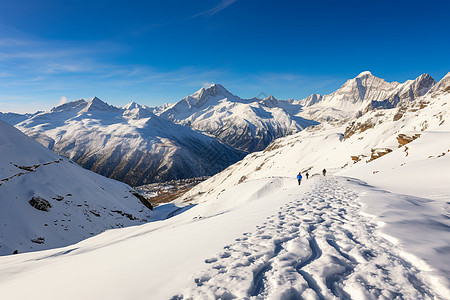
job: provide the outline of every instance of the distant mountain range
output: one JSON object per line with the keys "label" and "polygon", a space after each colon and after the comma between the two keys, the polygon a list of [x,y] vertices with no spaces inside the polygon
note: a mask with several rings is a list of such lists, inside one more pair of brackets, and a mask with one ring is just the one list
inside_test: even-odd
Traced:
{"label": "distant mountain range", "polygon": [[243,158],[247,153],[263,150],[275,139],[299,132],[308,127],[328,121],[342,124],[358,114],[381,108],[389,109],[412,101],[426,94],[437,82],[426,73],[413,80],[409,80],[404,83],[388,82],[366,71],[349,80],[333,93],[325,96],[314,94],[302,100],[279,100],[274,97],[243,99],[231,93],[219,84],[214,84],[176,102],[153,108],[132,102],[122,108],[111,106],[95,97],[91,101],[77,100],[58,106],[47,112],[23,115],[15,114],[0,114],[0,118],[12,124],[56,153],[72,159],[84,167],[101,174],[135,186],[152,182],[208,175],[212,175]]}
{"label": "distant mountain range", "polygon": [[174,124],[157,116],[145,107],[132,103],[123,108],[112,107],[95,97],[91,101],[79,100],[67,103],[54,108],[50,111],[37,114],[17,124],[16,127],[58,154],[69,158],[86,168],[105,176],[125,182],[134,186],[159,181],[215,174],[243,157],[244,153],[221,143],[215,139],[184,126]]}

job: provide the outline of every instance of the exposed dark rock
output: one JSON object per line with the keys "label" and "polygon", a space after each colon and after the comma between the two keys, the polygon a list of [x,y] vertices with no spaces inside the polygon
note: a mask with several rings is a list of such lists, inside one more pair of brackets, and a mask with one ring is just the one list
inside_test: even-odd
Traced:
{"label": "exposed dark rock", "polygon": [[112,210],[110,211],[121,215],[122,216],[126,217],[131,220],[137,220],[139,219],[135,217],[131,214],[123,212],[119,210]]}
{"label": "exposed dark rock", "polygon": [[49,211],[52,206],[48,201],[41,197],[37,196],[36,196],[29,200],[29,204],[33,207],[39,210],[44,211]]}
{"label": "exposed dark rock", "polygon": [[43,244],[45,243],[45,238],[41,237],[39,237],[35,239],[30,240],[34,243],[41,244]]}
{"label": "exposed dark rock", "polygon": [[142,204],[143,204],[148,208],[151,210],[153,210],[153,207],[151,203],[143,196],[137,192],[135,191],[134,191],[130,193],[134,194],[132,195],[134,196],[140,200]]}

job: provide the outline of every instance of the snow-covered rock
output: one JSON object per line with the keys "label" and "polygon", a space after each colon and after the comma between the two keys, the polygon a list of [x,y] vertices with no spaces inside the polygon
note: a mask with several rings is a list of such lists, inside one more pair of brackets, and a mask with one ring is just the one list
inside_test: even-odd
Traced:
{"label": "snow-covered rock", "polygon": [[5,122],[0,122],[0,255],[12,254],[16,249],[19,253],[47,249],[69,245],[109,229],[142,224],[148,220],[150,211],[147,204],[140,201],[135,191],[126,184],[104,177],[82,168],[66,158],[62,158]]}

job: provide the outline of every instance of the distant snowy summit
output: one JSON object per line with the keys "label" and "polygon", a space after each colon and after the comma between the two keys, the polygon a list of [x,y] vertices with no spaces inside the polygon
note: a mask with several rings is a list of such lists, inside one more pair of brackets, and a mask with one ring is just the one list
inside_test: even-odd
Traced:
{"label": "distant snowy summit", "polygon": [[423,74],[414,80],[409,80],[403,83],[393,82],[386,82],[384,79],[374,76],[369,70],[361,73],[356,77],[347,81],[336,91],[328,95],[323,96],[318,94],[314,94],[300,101],[304,108],[303,116],[314,119],[319,121],[323,121],[328,119],[343,118],[351,116],[358,111],[370,110],[376,108],[395,108],[399,103],[412,101],[426,94],[436,83],[434,79],[428,74]]}
{"label": "distant snowy summit", "polygon": [[295,115],[302,106],[292,109],[284,101],[280,101],[271,96],[264,99],[255,98],[249,99],[243,99],[231,93],[219,84],[213,84],[208,88],[204,88],[172,105],[156,108],[154,112],[163,118],[177,124],[183,125],[215,137],[222,142],[227,144],[234,148],[248,152],[259,151],[268,146],[274,139],[298,132],[307,127],[318,123]]}

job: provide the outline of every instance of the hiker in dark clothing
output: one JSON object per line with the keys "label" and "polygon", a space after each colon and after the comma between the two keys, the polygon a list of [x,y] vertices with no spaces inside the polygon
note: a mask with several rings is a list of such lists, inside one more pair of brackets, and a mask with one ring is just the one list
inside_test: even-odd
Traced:
{"label": "hiker in dark clothing", "polygon": [[323,176],[326,176],[326,169],[323,169],[322,174],[323,172]]}
{"label": "hiker in dark clothing", "polygon": [[305,174],[307,179],[309,178],[309,173],[308,172]]}
{"label": "hiker in dark clothing", "polygon": [[299,174],[297,176],[298,181],[298,185],[302,184],[301,183],[302,176],[300,171]]}

